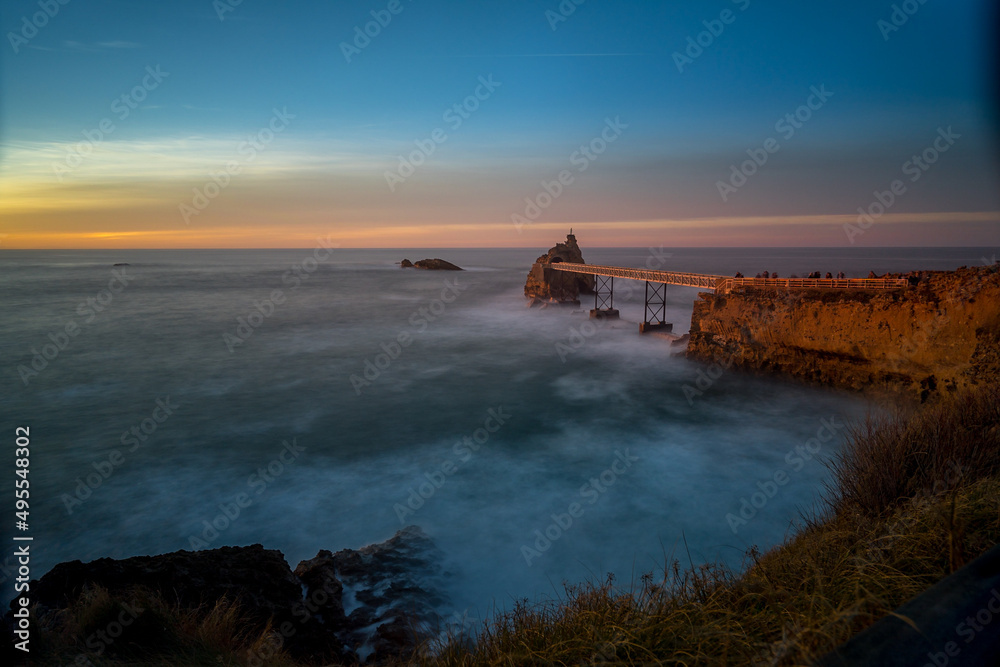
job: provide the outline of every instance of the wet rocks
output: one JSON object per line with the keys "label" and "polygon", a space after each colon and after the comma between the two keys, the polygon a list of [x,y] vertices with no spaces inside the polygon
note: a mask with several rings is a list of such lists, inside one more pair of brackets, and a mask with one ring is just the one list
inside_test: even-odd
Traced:
{"label": "wet rocks", "polygon": [[401,530],[389,541],[355,550],[343,550],[332,555],[323,551],[311,563],[310,569],[314,575],[336,576],[345,586],[344,611],[348,614],[343,639],[362,659],[367,658],[377,662],[390,657],[409,654],[422,641],[436,632],[441,620],[438,610],[448,601],[442,593],[444,578],[442,555],[433,542],[419,527],[410,526]]}

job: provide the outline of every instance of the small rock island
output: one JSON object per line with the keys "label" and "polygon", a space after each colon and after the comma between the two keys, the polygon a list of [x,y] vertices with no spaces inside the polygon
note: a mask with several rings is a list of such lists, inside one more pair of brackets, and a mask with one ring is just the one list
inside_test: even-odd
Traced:
{"label": "small rock island", "polygon": [[400,268],[416,268],[428,270],[437,270],[458,271],[465,270],[454,264],[438,258],[433,259],[425,259],[412,262],[408,259],[403,259],[400,263]]}
{"label": "small rock island", "polygon": [[528,276],[524,289],[525,296],[530,299],[529,306],[553,304],[580,305],[579,294],[592,294],[594,289],[594,277],[590,275],[569,273],[546,269],[543,265],[562,262],[585,264],[577,239],[571,229],[564,243],[558,243],[545,254],[537,258]]}

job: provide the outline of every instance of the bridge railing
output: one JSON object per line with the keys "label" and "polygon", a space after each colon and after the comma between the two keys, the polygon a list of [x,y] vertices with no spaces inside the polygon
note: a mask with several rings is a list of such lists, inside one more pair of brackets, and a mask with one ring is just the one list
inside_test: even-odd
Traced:
{"label": "bridge railing", "polygon": [[596,275],[610,276],[635,280],[714,289],[719,280],[725,280],[724,276],[642,269],[573,263],[563,263],[545,264],[544,267],[562,271]]}
{"label": "bridge railing", "polygon": [[754,287],[789,290],[796,289],[881,290],[901,289],[910,286],[906,279],[879,278],[851,279],[770,278],[732,278],[716,275],[678,272],[562,262],[542,265],[546,268],[562,271],[586,274],[609,276],[635,280],[704,288],[714,290],[718,293],[727,293],[738,287]]}
{"label": "bridge railing", "polygon": [[754,287],[778,289],[808,289],[867,290],[887,290],[907,288],[910,283],[905,279],[876,278],[854,279],[824,279],[788,278],[723,278],[717,284],[716,289],[717,293],[727,293],[738,287]]}

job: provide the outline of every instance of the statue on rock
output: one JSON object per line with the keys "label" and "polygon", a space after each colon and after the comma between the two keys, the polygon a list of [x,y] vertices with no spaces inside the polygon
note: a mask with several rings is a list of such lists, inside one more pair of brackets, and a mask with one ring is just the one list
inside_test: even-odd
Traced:
{"label": "statue on rock", "polygon": [[525,296],[532,300],[530,305],[541,303],[553,303],[579,305],[579,294],[593,294],[594,284],[594,276],[558,271],[546,267],[545,265],[563,262],[586,264],[571,228],[564,243],[559,243],[537,259],[528,275],[524,291]]}

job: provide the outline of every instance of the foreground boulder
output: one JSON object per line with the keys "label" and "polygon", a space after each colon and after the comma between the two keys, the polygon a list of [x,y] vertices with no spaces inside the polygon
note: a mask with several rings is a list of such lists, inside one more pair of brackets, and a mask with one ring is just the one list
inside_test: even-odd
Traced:
{"label": "foreground boulder", "polygon": [[[237,603],[249,637],[270,634],[274,646],[301,660],[343,663],[365,662],[374,664],[398,657],[407,657],[427,639],[438,632],[441,609],[446,603],[440,551],[422,530],[411,525],[386,542],[358,550],[320,551],[315,558],[300,563],[293,573],[282,554],[258,544],[246,547],[226,547],[201,551],[183,551],[117,560],[106,558],[87,563],[76,561],[61,563],[30,585],[30,596],[37,618],[60,619],[88,590],[103,588],[115,599],[124,601],[152,593],[173,609],[210,611],[221,600]],[[129,623],[132,635],[118,643],[153,653],[164,647],[155,645],[164,628],[153,610],[140,609],[137,621]],[[12,614],[7,613],[6,624],[11,628]]]}
{"label": "foreground boulder", "polygon": [[525,296],[532,300],[532,304],[541,303],[579,304],[579,294],[593,294],[594,284],[594,276],[564,272],[544,268],[545,264],[564,262],[585,264],[585,262],[575,236],[571,233],[567,235],[566,243],[559,243],[537,259],[528,275],[524,291]]}
{"label": "foreground boulder", "polygon": [[248,547],[225,547],[203,551],[181,551],[155,556],[142,556],[119,560],[104,558],[86,564],[78,560],[57,565],[30,588],[33,601],[44,607],[52,609],[64,608],[79,596],[86,586],[99,586],[115,594],[137,587],[160,593],[166,602],[188,608],[214,603],[222,598],[240,602],[242,608],[253,619],[265,622],[271,617],[282,617],[301,597],[300,584],[291,571],[281,552],[256,544]]}

